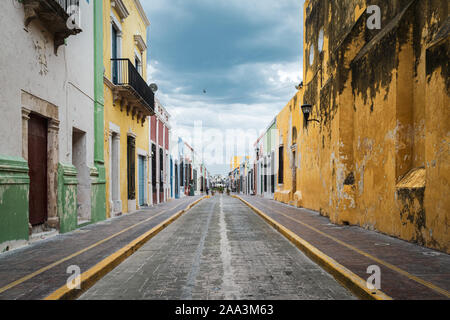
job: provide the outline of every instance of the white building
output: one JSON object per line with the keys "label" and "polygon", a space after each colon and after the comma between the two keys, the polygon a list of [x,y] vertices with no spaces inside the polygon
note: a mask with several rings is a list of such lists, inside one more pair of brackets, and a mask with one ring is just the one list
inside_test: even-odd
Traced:
{"label": "white building", "polygon": [[[0,120],[0,174],[20,176],[14,185],[23,185],[19,191],[25,195],[25,206],[15,213],[6,207],[11,200],[5,192],[12,187],[0,179],[0,211],[4,219],[14,226],[7,231],[0,229],[0,253],[5,245],[11,247],[28,240],[28,233],[38,233],[51,230],[70,231],[82,223],[102,218],[91,209],[91,196],[96,193],[92,184],[98,184],[99,168],[103,160],[100,156],[94,164],[94,111],[96,98],[94,92],[94,1],[79,1],[79,6],[65,7],[66,2],[51,0],[31,0],[21,1],[2,1],[0,13],[0,36],[2,43],[0,54],[0,109],[2,116]],[[76,13],[69,21],[69,13]],[[1,237],[6,233],[8,238]],[[96,19],[101,21],[101,16]]]}

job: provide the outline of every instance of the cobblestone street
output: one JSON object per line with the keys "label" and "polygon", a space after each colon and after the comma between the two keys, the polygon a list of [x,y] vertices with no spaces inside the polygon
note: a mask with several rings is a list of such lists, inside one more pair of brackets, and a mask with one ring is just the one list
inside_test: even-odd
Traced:
{"label": "cobblestone street", "polygon": [[336,280],[309,259],[281,235],[274,230],[239,200],[225,196],[217,196],[210,199],[205,200],[159,234],[85,293],[80,299],[246,299],[354,299],[350,292],[339,284]]}

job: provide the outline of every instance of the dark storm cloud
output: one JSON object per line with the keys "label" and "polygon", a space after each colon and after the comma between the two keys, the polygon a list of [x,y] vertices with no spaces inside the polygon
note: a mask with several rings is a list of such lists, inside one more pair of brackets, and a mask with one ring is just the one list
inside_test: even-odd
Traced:
{"label": "dark storm cloud", "polygon": [[274,1],[262,0],[141,0],[151,23],[148,34],[149,54],[148,79],[159,84],[160,90],[158,96],[162,103],[173,116],[172,121],[175,126],[192,127],[195,120],[202,120],[204,127],[212,127],[225,130],[231,126],[239,128],[263,130],[273,118],[295,93],[295,86],[301,80],[302,74],[301,54],[303,1],[289,0]]}

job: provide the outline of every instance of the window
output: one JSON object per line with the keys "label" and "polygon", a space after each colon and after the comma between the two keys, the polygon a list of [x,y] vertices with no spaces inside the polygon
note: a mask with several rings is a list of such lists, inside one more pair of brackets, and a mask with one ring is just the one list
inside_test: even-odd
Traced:
{"label": "window", "polygon": [[192,182],[192,165],[190,164],[189,163],[188,168],[187,179],[188,177],[187,183],[188,187]]}
{"label": "window", "polygon": [[153,143],[151,148],[152,154],[152,175],[152,187],[153,193],[156,193],[156,179],[157,175],[156,164],[156,145],[154,144]]}
{"label": "window", "polygon": [[197,190],[197,171],[195,168],[193,171],[193,180],[194,190]]}
{"label": "window", "polygon": [[279,148],[279,165],[278,178],[278,182],[279,184],[283,184],[284,182],[284,148],[285,147],[281,146]]}
{"label": "window", "polygon": [[267,179],[268,175],[267,177],[267,172],[265,172],[264,177],[264,192],[267,192]]}
{"label": "window", "polygon": [[135,196],[136,189],[135,182],[135,138],[130,136],[129,136],[127,140],[127,170],[128,192],[128,199],[132,200],[136,199]]}
{"label": "window", "polygon": [[275,154],[273,151],[271,154],[270,163],[271,167],[270,172],[271,173],[270,178],[271,189],[270,190],[272,194],[275,192]]}
{"label": "window", "polygon": [[112,25],[112,39],[111,37],[112,44],[112,48],[111,57],[114,59],[118,58],[118,31],[114,25]]}
{"label": "window", "polygon": [[[115,59],[119,58],[118,51],[118,45],[119,47],[118,40],[118,31],[113,24],[112,29],[112,36],[111,40],[112,42],[112,46],[111,59]],[[118,84],[118,61],[112,61],[112,80],[114,84]]]}
{"label": "window", "polygon": [[318,45],[319,51],[320,52],[324,51],[323,50],[324,44],[324,32],[323,28],[322,28],[319,33]]}
{"label": "window", "polygon": [[138,73],[142,75],[142,67],[141,58],[139,56],[135,55],[135,65],[136,69],[138,72]]}
{"label": "window", "polygon": [[180,186],[182,186],[183,188],[184,184],[184,177],[185,175],[184,172],[185,174],[184,169],[185,171],[184,166],[184,162],[182,161],[180,165]]}
{"label": "window", "polygon": [[293,127],[292,134],[292,145],[298,144],[297,143],[297,131],[296,127]]}

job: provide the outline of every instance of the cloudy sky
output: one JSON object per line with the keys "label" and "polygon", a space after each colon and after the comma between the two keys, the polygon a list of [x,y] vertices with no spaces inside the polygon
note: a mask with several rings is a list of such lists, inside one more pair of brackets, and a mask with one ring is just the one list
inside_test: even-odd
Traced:
{"label": "cloudy sky", "polygon": [[[295,93],[295,85],[301,81],[302,73],[301,53],[302,41],[302,22],[303,1],[294,0],[141,0],[151,23],[148,34],[149,54],[148,81],[157,83],[159,87],[157,97],[172,116],[173,134],[183,136],[196,146],[189,134],[193,132],[195,121],[203,127],[203,135],[211,136],[210,132],[222,133],[225,137],[224,144],[230,144],[230,130],[239,129],[256,136],[264,130]],[[211,173],[228,173],[231,154],[224,151],[217,160],[206,162]],[[235,148],[234,152],[238,153],[247,152]]]}

